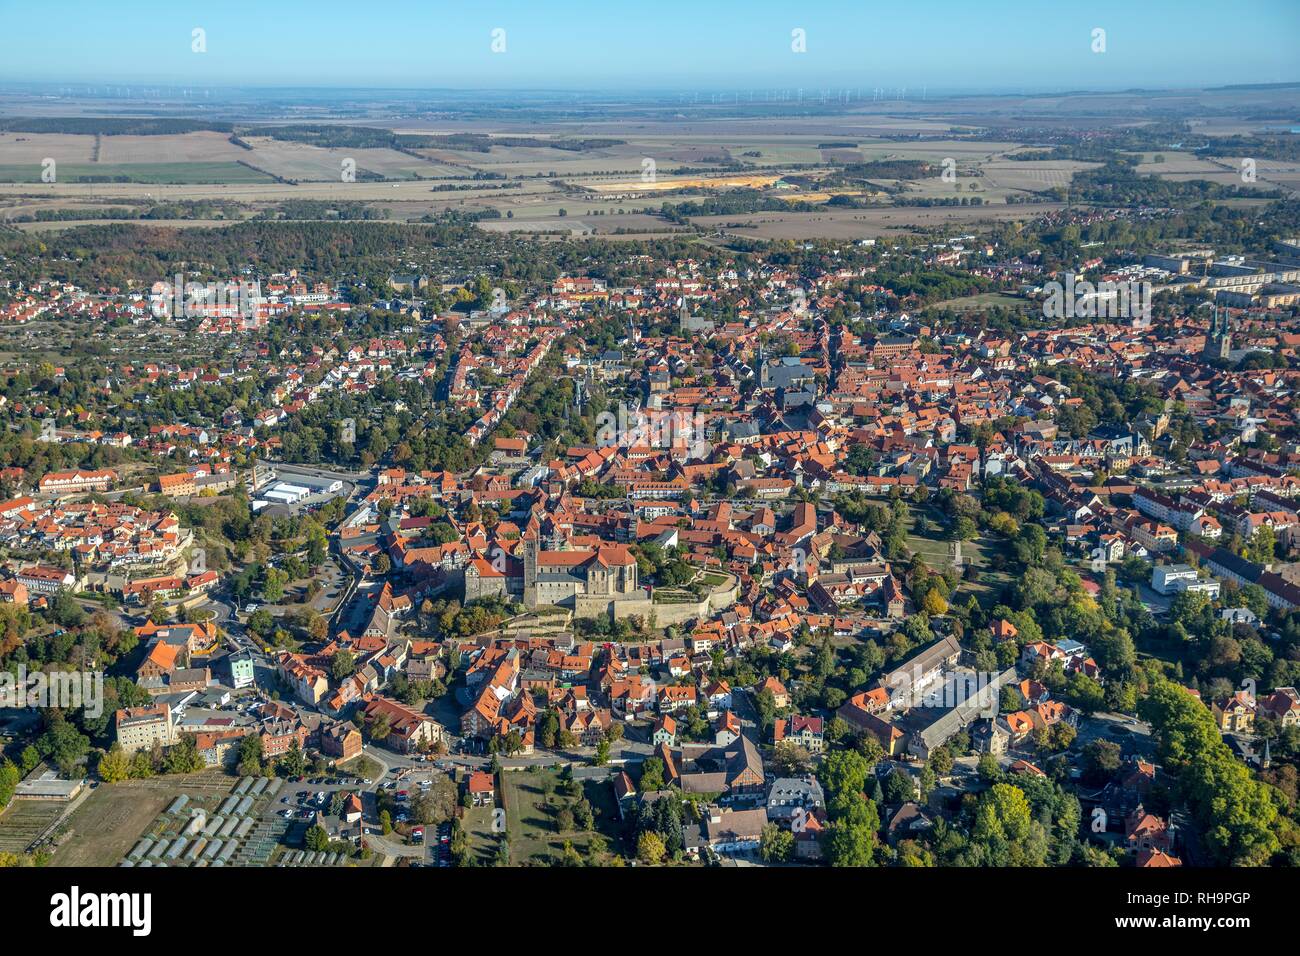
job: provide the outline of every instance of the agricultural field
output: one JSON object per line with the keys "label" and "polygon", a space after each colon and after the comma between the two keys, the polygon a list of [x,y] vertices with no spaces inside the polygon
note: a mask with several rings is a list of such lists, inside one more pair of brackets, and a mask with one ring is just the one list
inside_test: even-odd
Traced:
{"label": "agricultural field", "polygon": [[[215,768],[181,776],[162,776],[113,784],[102,784],[73,812],[63,826],[71,838],[63,840],[53,856],[53,866],[115,866],[143,836],[175,835],[194,809],[202,808],[212,815],[219,804],[229,796],[239,779]],[[189,797],[185,812],[173,818],[163,812],[180,795]],[[260,814],[265,796],[254,798],[253,813]]]}
{"label": "agricultural field", "polygon": [[23,800],[14,800],[0,815],[0,853],[10,853],[21,854],[53,824],[67,807],[63,802]]}
{"label": "agricultural field", "polygon": [[1048,189],[1068,186],[1078,172],[1096,167],[1100,164],[1062,160],[1035,161],[994,160],[978,166],[982,173],[981,184],[986,196],[1004,196],[1011,193],[1025,194],[1044,191]]}
{"label": "agricultural field", "polygon": [[176,163],[235,163],[247,158],[247,151],[232,143],[227,134],[213,131],[202,131],[191,133],[161,136],[147,135],[111,135],[98,137],[98,163],[109,165]]}
{"label": "agricultural field", "polygon": [[913,160],[941,164],[945,158],[954,158],[959,169],[963,166],[987,163],[1005,154],[1023,148],[1021,143],[954,139],[917,142],[904,142],[882,141],[875,143],[865,142],[857,148],[863,163],[884,160]]}
{"label": "agricultural field", "polygon": [[694,217],[691,222],[708,230],[720,230],[742,236],[770,239],[800,239],[823,237],[835,239],[878,238],[902,232],[912,232],[986,222],[1028,220],[1049,211],[1064,208],[1062,203],[1037,203],[1021,205],[999,205],[956,207],[883,207],[867,209],[829,209],[812,212],[766,212]]}
{"label": "agricultural field", "polygon": [[[1229,187],[1247,185],[1242,179],[1243,157],[1201,157],[1187,152],[1143,153],[1143,161],[1138,167],[1138,172],[1174,181],[1205,180]],[[1294,193],[1300,190],[1300,164],[1260,158],[1254,160],[1256,180],[1255,185],[1259,188],[1282,188]]]}
{"label": "agricultural field", "polygon": [[[487,149],[424,147],[414,149],[326,147],[242,132],[240,147],[225,132],[207,131],[148,136],[0,132],[0,220],[77,208],[88,201],[154,203],[213,199],[240,205],[246,218],[274,203],[292,199],[372,203],[392,221],[413,221],[445,211],[500,214],[479,224],[485,230],[549,236],[663,236],[679,230],[654,214],[662,204],[698,200],[701,193],[757,188],[773,199],[822,206],[837,195],[849,194],[871,205],[858,209],[827,207],[808,212],[775,210],[697,218],[693,225],[754,239],[852,239],[1033,218],[1060,206],[1014,202],[1062,186],[1097,164],[1063,160],[1016,161],[1008,157],[1032,148],[1009,135],[983,139],[964,135],[981,129],[979,114],[1009,103],[974,99],[963,104],[971,113],[949,119],[919,102],[889,103],[835,116],[609,117],[594,121],[551,121],[490,126],[471,120],[409,120],[393,132],[428,135],[491,134],[536,139],[524,145],[491,144]],[[1241,184],[1235,160],[1212,160],[1181,150],[1145,154],[1139,171],[1171,180],[1205,179],[1226,185]],[[879,161],[920,161],[935,167],[925,179],[872,179],[869,184],[820,181],[841,167]],[[1258,160],[1258,185],[1300,191],[1300,164]],[[86,219],[18,224],[24,231],[49,232],[117,219]],[[981,199],[983,206],[895,206],[890,192],[909,200]],[[610,140],[593,149],[558,149],[543,143],[588,137]],[[1098,108],[1097,97],[1061,97],[1056,107]],[[57,183],[40,182],[41,160],[57,161]],[[944,159],[955,162],[957,182],[945,182],[939,175]],[[1206,121],[1207,132],[1229,136],[1237,128]],[[655,182],[641,181],[646,158],[655,161]],[[355,162],[357,181],[343,181],[344,162]],[[1039,114],[1044,104],[1032,98],[1022,104],[1029,114]],[[194,219],[174,225],[222,225],[226,220]],[[798,181],[798,188],[776,187],[783,177]]]}
{"label": "agricultural field", "polygon": [[591,182],[583,184],[585,188],[603,194],[672,192],[676,190],[696,188],[731,189],[738,188],[761,189],[775,184],[781,178],[777,175],[755,174],[735,176],[666,178],[657,177],[652,181],[639,180],[607,182]]}
{"label": "agricultural field", "polygon": [[81,164],[93,162],[95,138],[91,136],[66,134],[0,132],[0,167],[31,165],[38,169],[45,158],[53,158],[59,163]]}
{"label": "agricultural field", "polygon": [[365,149],[323,148],[308,144],[252,136],[244,138],[254,149],[240,151],[247,162],[276,176],[292,180],[341,181],[344,161],[354,161],[358,180],[367,173],[385,179],[408,179],[463,175],[463,171],[425,161],[417,157],[393,149]]}
{"label": "agricultural field", "polygon": [[173,790],[147,788],[133,783],[101,784],[69,818],[65,825],[71,836],[60,845],[53,857],[53,865],[102,867],[115,865],[125,856],[151,823],[183,789],[177,788]]}
{"label": "agricultural field", "polygon": [[[54,168],[58,183],[74,183],[91,185],[92,190],[116,180],[140,184],[217,184],[273,182],[273,177],[236,162],[179,162],[175,163],[159,163],[105,164],[57,163]],[[42,167],[27,165],[0,165],[0,183],[42,183]]]}
{"label": "agricultural field", "polygon": [[124,178],[133,183],[230,183],[271,181],[269,177],[239,164],[248,158],[248,152],[233,144],[225,133],[206,131],[173,135],[107,135],[103,136],[39,133],[0,133],[0,183],[41,183],[42,163],[53,159],[58,181],[66,183],[84,182],[90,178],[105,179]]}

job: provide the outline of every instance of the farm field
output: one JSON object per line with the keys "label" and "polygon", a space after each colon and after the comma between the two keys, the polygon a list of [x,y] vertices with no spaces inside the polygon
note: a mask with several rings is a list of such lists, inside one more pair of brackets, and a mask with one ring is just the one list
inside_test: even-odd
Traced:
{"label": "farm field", "polygon": [[[98,163],[107,165],[132,164],[237,162],[247,158],[247,151],[231,142],[227,134],[213,131],[201,131],[190,133],[163,136],[143,135],[109,135],[98,137]],[[58,159],[57,153],[50,153]]]}
{"label": "farm field", "polygon": [[[96,187],[111,184],[104,180],[124,179],[128,182],[144,184],[201,184],[273,182],[273,177],[235,162],[180,162],[176,163],[137,163],[116,165],[100,163],[57,163],[54,169],[59,182],[92,184]],[[40,165],[11,165],[0,165],[0,183],[41,183],[42,169]]]}
{"label": "farm field", "polygon": [[32,165],[38,169],[45,158],[53,158],[59,163],[92,163],[94,155],[94,137],[85,135],[36,133],[0,132],[0,166],[19,165]]}
{"label": "farm field", "polygon": [[[670,110],[658,114],[494,123],[478,119],[408,118],[386,125],[395,132],[441,136],[463,134],[535,138],[536,144],[504,145],[502,139],[484,150],[440,147],[414,149],[327,147],[257,135],[256,128],[240,129],[242,146],[218,130],[157,135],[0,132],[0,221],[94,201],[152,203],[211,200],[243,205],[245,218],[283,200],[359,202],[380,206],[391,221],[411,221],[446,211],[501,214],[479,223],[484,230],[551,236],[663,236],[675,229],[652,213],[662,205],[700,199],[686,190],[765,189],[775,199],[820,205],[845,192],[878,202],[861,209],[769,210],[695,219],[694,225],[747,238],[784,240],[880,238],[901,232],[974,227],[999,221],[1026,221],[1062,207],[1054,204],[1013,202],[1069,183],[1096,163],[1056,160],[1017,161],[1008,157],[1032,149],[1009,131],[984,140],[967,134],[990,131],[985,114],[1015,108],[1032,118],[1045,110],[1121,108],[1124,95],[1072,95],[1057,97],[963,101],[961,115],[915,101],[867,104],[839,115],[774,116],[689,116]],[[1184,149],[1145,153],[1140,172],[1175,181],[1205,179],[1225,185],[1241,185],[1236,159],[1211,160]],[[928,162],[935,174],[919,180],[876,179],[846,186],[818,180],[846,165],[895,160]],[[1259,188],[1300,191],[1300,163],[1257,162]],[[884,189],[897,189],[906,200],[981,199],[982,206],[892,206]],[[117,219],[82,219],[18,224],[24,231],[45,233]],[[1206,118],[1204,132],[1215,136],[1249,133],[1253,125]],[[594,149],[558,149],[545,141],[607,139]],[[40,183],[41,161],[57,161],[57,183]],[[956,163],[957,183],[943,182],[937,170],[946,158]],[[655,161],[656,182],[640,180],[646,158]],[[221,226],[226,220],[201,219],[167,225]],[[357,181],[343,182],[344,162],[356,163]],[[783,176],[799,181],[799,189],[772,189]]]}
{"label": "farm field", "polygon": [[0,816],[0,853],[22,854],[60,815],[66,807],[65,803],[27,800],[13,800]]}
{"label": "farm field", "polygon": [[342,181],[341,174],[345,160],[353,160],[358,178],[367,172],[386,179],[435,178],[448,175],[463,175],[464,171],[442,166],[396,150],[388,149],[366,149],[322,148],[308,144],[278,140],[267,137],[246,137],[253,150],[241,150],[242,158],[258,167],[283,178],[294,180]]}
{"label": "farm field", "polygon": [[158,814],[183,790],[146,789],[130,783],[111,785],[101,784],[65,823],[71,835],[55,852],[52,863],[57,866],[81,866],[100,867],[113,866],[124,857]]}
{"label": "farm field", "polygon": [[694,217],[692,222],[707,229],[717,229],[743,236],[773,239],[799,239],[822,237],[837,239],[878,238],[901,232],[913,232],[925,229],[940,229],[980,222],[1028,220],[1049,211],[1065,208],[1063,203],[1035,203],[1037,204],[967,207],[884,207],[869,209],[830,209],[811,212],[766,212]]}
{"label": "farm field", "polygon": [[990,194],[1025,193],[1038,192],[1055,187],[1064,187],[1069,185],[1076,173],[1088,169],[1095,168],[1100,164],[1062,160],[1036,161],[996,160],[979,165],[983,174],[981,182]]}
{"label": "farm field", "polygon": [[583,183],[584,187],[598,193],[665,192],[690,188],[748,188],[755,189],[767,187],[778,181],[780,177],[776,175],[755,174],[738,176],[659,178],[649,182],[639,180],[627,181]]}
{"label": "farm field", "polygon": [[[1145,153],[1137,171],[1172,181],[1206,180],[1225,186],[1249,186],[1242,179],[1243,157],[1203,157],[1181,152]],[[1282,188],[1294,192],[1300,189],[1300,163],[1257,158],[1255,162],[1256,188]],[[1157,161],[1158,155],[1164,161]]]}

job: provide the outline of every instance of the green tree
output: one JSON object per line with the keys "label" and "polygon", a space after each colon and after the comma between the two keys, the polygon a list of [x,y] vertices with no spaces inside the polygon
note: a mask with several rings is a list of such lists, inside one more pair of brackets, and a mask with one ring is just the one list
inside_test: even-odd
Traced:
{"label": "green tree", "polygon": [[642,793],[659,791],[665,789],[666,785],[664,776],[665,768],[663,760],[659,757],[649,757],[642,764],[639,786]]}
{"label": "green tree", "polygon": [[241,740],[238,752],[238,772],[244,776],[260,776],[263,769],[263,746],[260,734],[253,733],[246,736]]}
{"label": "green tree", "polygon": [[319,825],[314,825],[307,830],[305,836],[305,845],[307,850],[315,852],[322,852],[328,850],[330,843],[328,831],[323,827]]}
{"label": "green tree", "polygon": [[333,657],[331,661],[331,675],[336,682],[344,680],[356,672],[356,659],[354,654],[347,650],[340,650]]}
{"label": "green tree", "polygon": [[854,796],[842,802],[839,808],[832,811],[834,816],[827,828],[823,840],[823,849],[828,862],[837,867],[858,867],[869,866],[873,863],[880,821],[875,802]]}
{"label": "green tree", "polygon": [[1208,708],[1179,685],[1162,678],[1154,683],[1147,698],[1139,703],[1139,712],[1151,725],[1163,766],[1176,778],[1197,825],[1201,828],[1205,847],[1217,865],[1264,866],[1279,849],[1278,824],[1283,797],[1275,788],[1253,777],[1245,765],[1238,761],[1222,738]]}
{"label": "green tree", "polygon": [[168,750],[165,762],[165,766],[167,774],[185,774],[197,772],[204,768],[204,762],[197,749],[195,738],[192,734],[182,734],[180,740]]}
{"label": "green tree", "polygon": [[859,794],[863,791],[871,766],[866,758],[857,751],[833,751],[824,758],[819,770],[819,775],[827,794],[828,802],[846,795]]}
{"label": "green tree", "polygon": [[664,861],[666,850],[662,839],[654,830],[646,830],[641,832],[637,840],[637,856],[640,861],[648,865],[656,865]]}
{"label": "green tree", "polygon": [[281,775],[289,778],[302,776],[306,770],[306,759],[296,738],[291,743],[289,748],[278,762],[277,769]]}
{"label": "green tree", "polygon": [[1029,802],[1022,790],[1007,783],[997,783],[981,795],[977,804],[970,837],[982,854],[982,860],[986,865],[1009,866],[1041,866],[1045,861],[1047,846],[1045,833],[1041,824],[1033,819]]}
{"label": "green tree", "polygon": [[12,761],[6,759],[0,762],[0,811],[7,807],[15,792],[18,784],[22,778],[18,768]]}
{"label": "green tree", "polygon": [[760,854],[763,860],[770,863],[779,863],[788,862],[793,856],[795,840],[792,833],[770,822],[762,828],[760,843]]}
{"label": "green tree", "polygon": [[110,748],[100,759],[97,772],[104,783],[117,783],[128,779],[130,775],[130,759],[117,741]]}

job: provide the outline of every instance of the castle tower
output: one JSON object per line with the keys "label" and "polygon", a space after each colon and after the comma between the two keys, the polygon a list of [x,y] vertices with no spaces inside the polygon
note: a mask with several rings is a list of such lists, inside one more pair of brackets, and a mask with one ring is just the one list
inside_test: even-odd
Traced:
{"label": "castle tower", "polygon": [[523,568],[523,603],[526,608],[534,610],[537,606],[537,567],[538,541],[536,535],[525,535],[521,545],[521,549]]}

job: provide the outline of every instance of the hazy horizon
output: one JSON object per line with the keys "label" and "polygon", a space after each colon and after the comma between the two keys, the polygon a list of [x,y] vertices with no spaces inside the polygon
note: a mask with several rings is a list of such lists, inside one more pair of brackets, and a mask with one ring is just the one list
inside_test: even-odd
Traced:
{"label": "hazy horizon", "polygon": [[[1231,8],[1198,2],[1096,0],[1084,10],[1034,7],[1014,0],[989,0],[976,6],[940,0],[913,12],[875,4],[754,2],[706,5],[667,0],[651,7],[569,0],[545,4],[508,0],[464,10],[406,0],[380,5],[289,0],[270,6],[239,0],[214,4],[142,0],[127,10],[85,0],[61,4],[57,20],[42,6],[8,6],[0,49],[0,85],[194,86],[225,89],[310,89],[676,93],[704,89],[744,93],[747,89],[907,87],[909,99],[930,95],[1179,89],[1300,82],[1294,47],[1300,32],[1300,5],[1290,0],[1244,0]],[[1104,52],[1099,52],[1097,30],[1104,30]]]}

